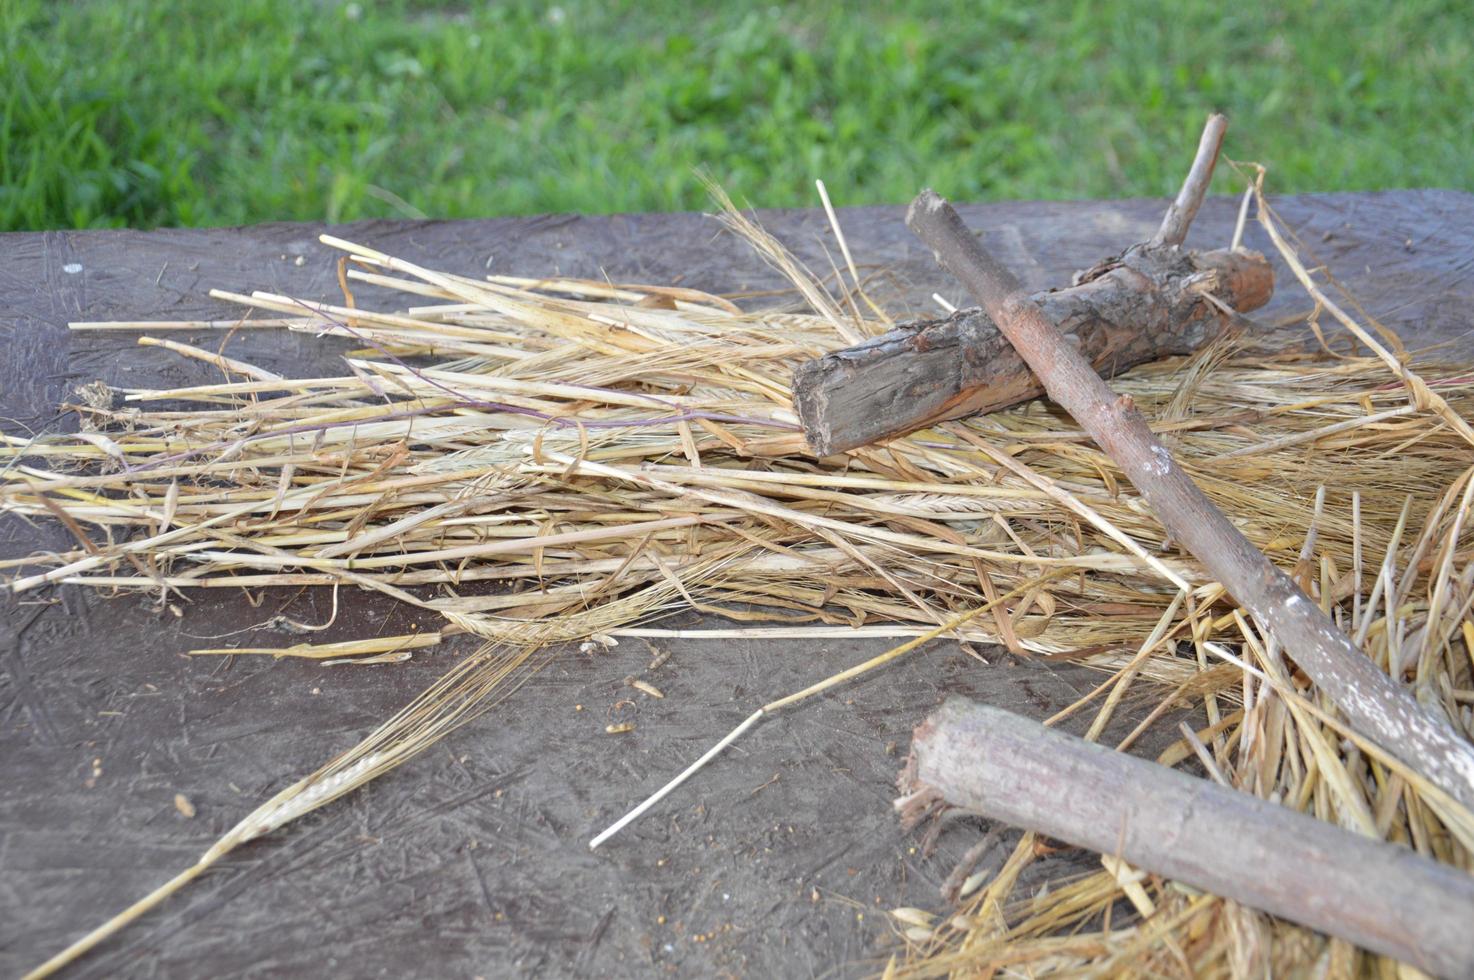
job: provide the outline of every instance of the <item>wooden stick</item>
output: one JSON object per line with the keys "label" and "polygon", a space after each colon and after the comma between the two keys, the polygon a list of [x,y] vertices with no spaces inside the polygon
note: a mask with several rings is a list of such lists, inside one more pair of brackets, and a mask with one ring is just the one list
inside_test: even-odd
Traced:
{"label": "wooden stick", "polygon": [[1177,197],[1169,208],[1158,231],[1151,241],[1152,246],[1180,246],[1185,240],[1189,228],[1207,193],[1227,126],[1227,118],[1221,114],[1214,114],[1209,117],[1202,133],[1194,161]]}
{"label": "wooden stick", "polygon": [[917,728],[896,807],[913,820],[936,799],[1123,860],[1135,866],[1294,921],[1442,976],[1474,976],[1474,945],[1468,937],[1474,919],[1474,877],[1421,856],[1410,849],[1355,834],[1283,806],[1091,743],[1000,709],[952,697]]}
{"label": "wooden stick", "polygon": [[1149,428],[1128,395],[1118,399],[1085,358],[1060,333],[1007,269],[983,249],[950,205],[928,189],[911,204],[906,222],[986,309],[1005,336],[1041,380],[1050,398],[1065,408],[1136,485],[1173,538],[1200,561],[1338,706],[1355,728],[1468,807],[1474,807],[1474,746],[1382,672],[1286,574],[1273,565],[1206,497]]}

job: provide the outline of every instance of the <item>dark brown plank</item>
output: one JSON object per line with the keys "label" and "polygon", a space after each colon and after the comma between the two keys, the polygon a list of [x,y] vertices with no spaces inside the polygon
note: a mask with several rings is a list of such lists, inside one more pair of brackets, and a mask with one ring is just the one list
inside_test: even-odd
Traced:
{"label": "dark brown plank", "polygon": [[[87,961],[79,976],[330,972],[362,976],[502,975],[517,970],[546,973],[791,975],[832,969],[858,974],[891,934],[877,912],[858,920],[852,900],[872,909],[928,904],[969,838],[948,836],[935,856],[910,855],[888,807],[896,759],[886,754],[946,692],[959,692],[1039,718],[1092,683],[1092,674],[1009,662],[985,669],[946,643],[753,733],[746,744],[618,841],[590,856],[584,842],[757,705],[884,649],[874,641],[850,644],[680,643],[658,679],[668,698],[643,710],[633,736],[604,737],[604,710],[621,696],[620,680],[651,656],[635,641],[594,660],[570,652],[505,706],[406,768],[277,836],[258,843]],[[13,976],[174,873],[264,796],[344,748],[442,673],[454,652],[437,652],[406,665],[351,669],[284,662],[191,663],[180,655],[200,640],[265,621],[284,607],[297,620],[326,621],[328,596],[269,593],[260,609],[212,594],[175,617],[134,596],[115,600],[62,587],[39,605],[0,604],[0,974]],[[124,384],[207,381],[211,369],[134,346],[131,336],[69,335],[67,319],[214,317],[231,311],[203,297],[210,286],[331,298],[336,292],[331,260],[310,226],[269,224],[245,229],[0,235],[0,423],[9,433],[47,424],[72,386],[98,377]],[[598,275],[730,290],[776,286],[770,271],[696,214],[361,224],[339,232],[425,264],[473,275],[491,266],[507,273]],[[1416,343],[1455,340],[1463,357],[1474,288],[1474,196],[1422,191],[1288,199],[1281,210],[1315,251],[1381,318]],[[1031,288],[1041,288],[1156,229],[1165,201],[1010,204],[964,208],[964,216]],[[960,299],[903,225],[901,207],[841,210],[856,259],[890,269],[901,315],[930,314],[933,289]],[[333,355],[310,337],[239,334],[227,352],[299,377],[333,365]],[[821,211],[765,212],[762,221],[819,270],[829,232]],[[354,595],[327,640],[404,628],[414,619],[368,595]],[[1207,248],[1228,242],[1235,201],[1207,203],[1187,244]],[[0,524],[0,555],[60,544],[55,528]],[[1283,277],[1269,317],[1305,309]],[[174,811],[173,794],[183,791],[199,809],[192,821]]]}

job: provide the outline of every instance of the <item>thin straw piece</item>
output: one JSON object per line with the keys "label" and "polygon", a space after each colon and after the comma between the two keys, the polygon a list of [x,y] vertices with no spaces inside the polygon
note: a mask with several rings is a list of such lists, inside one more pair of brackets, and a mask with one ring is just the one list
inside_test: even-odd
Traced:
{"label": "thin straw piece", "polygon": [[589,848],[594,850],[625,827],[634,821],[676,789],[734,742],[765,715],[765,708],[759,708],[731,731],[688,767],[644,801],[590,841]]}
{"label": "thin straw piece", "polygon": [[762,718],[893,661],[929,641],[988,611],[1002,602],[1017,596],[1041,583],[1042,579],[1031,582],[981,606],[958,615],[917,637],[801,690],[765,704],[736,727],[697,760],[640,804],[590,841],[590,850],[594,850],[663,799],[718,755]]}

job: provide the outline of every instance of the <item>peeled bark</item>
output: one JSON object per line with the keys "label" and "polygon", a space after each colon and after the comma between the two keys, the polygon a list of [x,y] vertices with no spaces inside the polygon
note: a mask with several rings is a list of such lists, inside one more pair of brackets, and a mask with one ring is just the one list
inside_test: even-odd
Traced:
{"label": "peeled bark", "polygon": [[[795,406],[811,449],[821,457],[922,429],[945,420],[999,409],[1041,396],[1045,390],[985,311],[974,307],[943,319],[911,323],[866,342],[800,365],[794,377]],[[1194,352],[1224,333],[1231,318],[1205,294],[1237,312],[1248,312],[1267,304],[1273,289],[1273,270],[1261,254],[1244,251],[1183,252],[1176,245],[1141,244],[1083,274],[1085,280],[1069,288],[1036,293],[1033,298],[1096,369],[1110,376],[1143,362]]]}
{"label": "peeled bark", "polygon": [[911,756],[901,780],[903,818],[925,811],[936,800],[1107,855],[1117,856],[1134,866],[1293,921],[1442,976],[1474,977],[1474,946],[1468,934],[1474,919],[1474,876],[1423,857],[1407,848],[1355,834],[1278,804],[1076,738],[1003,710],[953,697],[916,729]]}

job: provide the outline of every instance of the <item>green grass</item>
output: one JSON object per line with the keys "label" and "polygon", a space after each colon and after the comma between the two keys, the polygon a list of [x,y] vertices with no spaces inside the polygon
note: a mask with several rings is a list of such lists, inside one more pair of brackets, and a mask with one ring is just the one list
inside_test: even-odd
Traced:
{"label": "green grass", "polygon": [[1113,197],[1170,193],[1180,177],[1206,111],[1220,107],[1233,117],[1227,153],[1269,164],[1275,190],[1300,191],[1435,186],[1474,189],[1474,17],[1466,0],[1346,0],[1340,3],[1018,3],[1013,0],[847,5],[711,4],[700,14],[663,0],[638,5],[264,0],[0,0],[0,229],[229,224],[276,220],[686,209],[706,204],[692,170],[703,165],[739,199],[766,206],[814,205],[812,178],[823,176],[841,204],[904,202],[926,183],[960,199]]}

